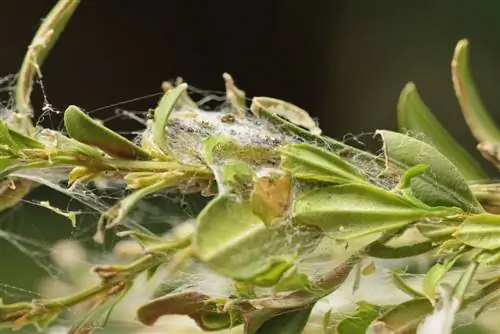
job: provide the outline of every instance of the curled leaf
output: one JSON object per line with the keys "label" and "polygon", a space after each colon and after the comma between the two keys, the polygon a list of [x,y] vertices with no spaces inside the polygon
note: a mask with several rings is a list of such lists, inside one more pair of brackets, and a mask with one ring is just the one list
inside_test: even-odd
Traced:
{"label": "curled leaf", "polygon": [[94,120],[87,115],[76,106],[69,106],[64,113],[64,122],[66,129],[71,137],[82,143],[97,147],[103,151],[113,156],[117,157],[133,159],[147,159],[150,157],[148,153],[122,136],[112,131],[98,122]]}
{"label": "curled leaf", "polygon": [[467,39],[462,39],[456,46],[451,67],[454,87],[457,98],[461,107],[461,110],[472,134],[479,141],[478,148],[485,158],[489,160],[497,166],[499,165],[499,154],[500,130],[493,119],[489,114],[485,106],[475,85],[473,77],[470,70],[469,57],[469,44]]}
{"label": "curled leaf", "polygon": [[449,133],[442,125],[422,100],[414,84],[411,82],[405,86],[400,95],[398,105],[398,125],[400,130],[406,130],[414,132],[418,135],[423,135],[422,140],[428,143],[436,148],[452,162],[457,168],[466,180],[479,180],[487,178],[487,176],[480,166],[471,156]]}
{"label": "curled leaf", "polygon": [[255,97],[252,103],[251,110],[255,115],[260,116],[261,109],[264,109],[272,114],[280,116],[297,125],[309,130],[313,135],[321,135],[321,130],[306,111],[290,103],[277,99],[266,97]]}
{"label": "curled leaf", "polygon": [[229,102],[231,106],[232,112],[240,116],[244,116],[246,111],[246,97],[245,92],[239,89],[235,84],[233,79],[231,75],[227,73],[223,73],[223,78],[225,83],[226,91],[226,97]]}
{"label": "curled leaf", "polygon": [[187,83],[182,83],[176,87],[166,92],[160,101],[154,113],[153,138],[158,148],[165,153],[169,154],[170,150],[168,146],[167,141],[166,129],[168,120],[171,114],[175,107],[178,100],[185,92],[188,87]]}

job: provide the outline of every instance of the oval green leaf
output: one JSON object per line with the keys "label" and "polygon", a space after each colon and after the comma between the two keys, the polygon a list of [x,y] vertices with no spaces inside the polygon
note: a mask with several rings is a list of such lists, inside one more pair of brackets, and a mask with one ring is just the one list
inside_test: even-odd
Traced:
{"label": "oval green leaf", "polygon": [[356,182],[366,182],[365,178],[358,170],[336,155],[314,146],[306,144],[290,144],[279,148],[278,151],[281,155],[281,167],[291,173],[294,177],[299,179],[321,181],[337,183]]}
{"label": "oval green leaf", "polygon": [[470,246],[478,248],[491,250],[500,248],[500,216],[493,214],[478,214],[467,219],[459,226],[457,231],[452,235],[457,239]]}
{"label": "oval green leaf", "polygon": [[293,210],[293,215],[296,220],[302,223],[318,226],[329,235],[338,240],[347,240],[375,233],[388,231],[400,228],[412,222],[424,218],[447,213],[445,212],[430,212],[416,206],[409,201],[395,194],[370,185],[354,184],[347,184],[322,188],[311,191],[296,199]]}
{"label": "oval green leaf", "polygon": [[465,179],[455,166],[442,154],[438,150],[426,143],[406,135],[395,132],[383,130],[378,130],[377,134],[381,135],[384,142],[384,150],[388,167],[393,164],[405,171],[415,166],[425,164],[430,167],[425,172],[415,176],[410,181],[412,195],[424,203],[431,206],[440,206],[457,207],[467,212],[479,213],[483,211],[482,207],[472,193]]}
{"label": "oval green leaf", "polygon": [[292,266],[295,260],[295,252],[287,241],[289,238],[282,228],[268,229],[259,217],[255,215],[249,202],[239,201],[229,195],[221,195],[209,203],[198,216],[198,224],[194,240],[195,255],[218,273],[242,281],[247,281],[267,286],[277,283],[286,270]]}

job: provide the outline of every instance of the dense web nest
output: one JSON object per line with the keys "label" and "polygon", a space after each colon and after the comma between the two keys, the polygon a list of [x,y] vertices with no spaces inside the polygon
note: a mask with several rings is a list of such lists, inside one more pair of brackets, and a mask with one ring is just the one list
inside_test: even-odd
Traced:
{"label": "dense web nest", "polygon": [[[106,246],[95,246],[92,241],[92,234],[100,217],[130,192],[123,181],[108,178],[85,184],[77,183],[69,185],[66,178],[69,170],[49,168],[18,172],[14,175],[31,180],[67,196],[56,201],[64,204],[57,206],[37,197],[41,190],[4,215],[0,228],[0,238],[5,249],[10,244],[36,264],[44,273],[44,278],[33,287],[24,287],[9,283],[0,282],[1,295],[4,301],[10,301],[55,297],[70,293],[97,281],[88,269],[99,263],[123,263],[138,256],[142,251],[136,243],[115,237],[107,240]],[[184,105],[174,111],[169,120],[168,141],[175,155],[188,164],[204,160],[203,141],[218,135],[227,135],[241,147],[256,147],[262,150],[262,156],[251,156],[249,160],[258,175],[264,176],[277,170],[279,160],[269,152],[284,144],[309,142],[303,137],[291,134],[265,119],[254,117],[236,117],[231,112],[233,107],[223,92],[207,92],[190,87],[190,96],[199,96],[195,106]],[[139,203],[118,228],[139,230],[145,233],[185,233],[194,227],[196,215],[208,200],[198,194],[206,185],[187,180],[183,187],[178,185],[155,193]],[[174,275],[168,275],[169,265],[148,282],[143,276],[133,290],[117,308],[112,317],[111,331],[119,328],[136,333],[151,332],[131,320],[133,309],[159,293],[191,290],[221,297],[227,296],[234,292],[230,280],[212,272],[203,265],[192,261]],[[337,266],[356,250],[356,245],[351,245],[347,253],[344,245],[336,245],[317,237],[311,237],[310,230],[289,224],[275,233],[275,238],[283,240],[273,244],[273,252],[291,252],[295,247],[310,248],[297,262],[301,272],[320,277],[327,269]],[[390,287],[387,270],[380,270],[375,274],[362,278],[368,281],[354,292],[352,287],[358,283],[346,284],[331,296],[318,303],[315,308],[318,319],[311,321],[310,330],[314,333],[321,325],[321,315],[333,307],[339,312],[353,311],[356,300],[368,300],[373,303],[403,301],[405,296]],[[398,176],[384,174],[384,164],[367,157],[360,151],[346,151],[330,143],[325,143],[324,148],[345,158],[373,183],[390,190],[398,183]],[[137,143],[150,139],[149,123],[151,119],[151,112],[127,110],[128,101],[97,109],[99,111],[113,109],[114,116],[101,120],[104,124],[117,118],[125,118],[140,125],[146,130],[123,134]],[[51,105],[39,80],[44,98],[43,112],[38,121],[47,123],[47,118],[54,127],[43,136],[49,139],[51,131],[64,131],[62,124],[51,119],[60,119],[60,112]],[[164,320],[169,324],[169,333],[197,332],[197,328],[191,320],[175,316],[175,321]],[[62,224],[69,233],[60,240],[49,238],[41,231],[46,223],[41,220],[54,220],[50,224]],[[79,318],[86,306],[73,307],[50,333],[63,333],[65,327]],[[431,262],[424,256],[408,262],[387,262],[376,260],[377,267],[404,265],[417,268],[416,272],[426,269]],[[223,157],[214,157],[211,168],[219,182],[218,193],[231,192],[230,187],[226,188],[218,173],[230,161]],[[1,106],[1,117],[8,121],[12,114],[12,98],[7,98]],[[11,76],[4,79],[2,92],[9,94],[16,78]],[[21,225],[28,225],[24,229],[32,229],[29,238],[16,232]],[[162,93],[145,96],[154,105]],[[309,185],[295,183],[293,192],[299,192]],[[263,245],[256,245],[247,252],[272,251],[263,249]],[[349,135],[343,139],[362,143],[357,136]],[[371,294],[370,287],[376,284],[381,293]],[[11,268],[23,275],[24,265]],[[417,285],[422,278],[416,273],[412,279]],[[97,115],[96,111],[89,111],[88,115]],[[373,133],[363,136],[372,139]],[[31,217],[38,214],[40,221]],[[304,243],[304,236],[311,239]],[[71,224],[60,221],[69,220]]]}

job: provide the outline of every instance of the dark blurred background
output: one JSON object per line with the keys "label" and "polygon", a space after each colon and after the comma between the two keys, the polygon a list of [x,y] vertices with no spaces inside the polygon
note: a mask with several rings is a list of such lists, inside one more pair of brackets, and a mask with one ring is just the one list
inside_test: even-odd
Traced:
{"label": "dark blurred background", "polygon": [[[396,129],[396,104],[399,93],[407,81],[414,81],[427,104],[458,140],[479,159],[454,97],[450,75],[450,62],[456,42],[462,38],[470,38],[472,67],[478,85],[487,106],[496,119],[500,119],[498,94],[500,83],[500,2],[496,0],[462,0],[380,1],[340,0],[302,1],[295,0],[239,1],[83,0],[72,20],[43,67],[43,81],[49,101],[57,109],[64,110],[68,104],[75,104],[90,110],[160,91],[161,81],[181,76],[190,84],[200,89],[223,90],[222,73],[229,72],[248,96],[265,95],[287,100],[304,108],[320,120],[320,125],[326,134],[338,138],[347,133],[358,134],[381,128]],[[56,4],[54,0],[19,1],[15,0],[1,0],[0,5],[0,76],[17,72],[27,47],[42,18]],[[68,223],[42,209],[24,204],[12,218],[0,222],[0,229],[50,241],[67,236],[71,231]],[[36,268],[26,271],[33,264],[6,242],[0,240],[0,282],[29,288],[42,272]],[[144,110],[155,106],[157,97],[119,106],[125,109]],[[127,130],[138,124],[122,120],[114,123],[114,127]],[[45,190],[37,190],[32,196],[43,199]],[[108,114],[114,108],[106,108],[93,115]],[[35,93],[35,105],[41,105],[40,93]],[[50,196],[63,203],[65,199],[50,192]]]}

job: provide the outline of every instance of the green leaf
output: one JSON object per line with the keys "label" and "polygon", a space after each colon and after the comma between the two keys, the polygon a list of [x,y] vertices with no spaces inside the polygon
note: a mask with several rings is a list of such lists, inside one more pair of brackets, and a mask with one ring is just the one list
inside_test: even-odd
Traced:
{"label": "green leaf", "polygon": [[409,245],[394,247],[390,246],[380,243],[376,243],[369,247],[367,254],[372,257],[379,258],[392,259],[412,257],[428,252],[433,249],[437,247],[432,241],[425,241]]}
{"label": "green leaf", "polygon": [[294,177],[299,179],[321,181],[337,183],[356,182],[367,182],[363,176],[353,167],[339,157],[322,149],[306,144],[290,144],[279,148],[278,151],[281,155],[281,168],[290,172]]}
{"label": "green leaf", "polygon": [[453,226],[440,224],[424,223],[417,223],[415,226],[421,234],[427,238],[431,239],[433,241],[440,241],[444,240],[449,239],[452,234],[457,230],[457,226]]}
{"label": "green leaf", "polygon": [[380,333],[385,333],[385,331],[392,333],[411,333],[426,316],[433,311],[433,305],[426,299],[423,298],[419,299],[414,299],[400,304],[394,307],[378,318],[372,323],[371,327],[374,329],[380,330]]}
{"label": "green leaf", "polygon": [[467,219],[459,226],[457,231],[452,235],[465,244],[473,247],[492,250],[500,247],[500,216],[486,213],[472,216]]}
{"label": "green leaf", "polygon": [[102,215],[98,223],[97,231],[94,237],[94,240],[99,243],[104,243],[104,231],[116,226],[121,223],[138,203],[146,197],[161,190],[166,188],[171,185],[171,180],[161,180],[162,179],[150,185],[135,191],[121,200]]}
{"label": "green leaf", "polygon": [[336,329],[336,333],[341,334],[365,334],[372,321],[378,317],[382,311],[382,306],[374,305],[364,301],[357,302],[356,312],[352,315],[347,315],[337,324]]}
{"label": "green leaf", "polygon": [[493,119],[488,112],[483,102],[477,89],[470,69],[469,58],[469,45],[468,40],[464,39],[459,41],[456,47],[452,63],[452,76],[455,92],[465,119],[468,124],[469,128],[474,136],[478,141],[490,144],[496,146],[500,139],[500,132]]}
{"label": "green leaf", "polygon": [[100,148],[103,151],[113,156],[118,157],[132,159],[147,159],[151,156],[145,151],[125,138],[109,129],[91,118],[82,111],[78,107],[71,105],[66,110],[64,114],[64,123],[67,131],[70,136],[80,142]]}
{"label": "green leaf", "polygon": [[9,127],[9,132],[10,136],[12,139],[19,147],[26,148],[41,149],[45,147],[42,143],[28,136]]}
{"label": "green leaf", "polygon": [[462,303],[469,287],[474,278],[475,275],[479,266],[479,263],[473,260],[468,266],[465,272],[461,276],[459,280],[455,285],[453,289],[452,296],[458,300]]}
{"label": "green leaf", "polygon": [[384,143],[384,150],[387,161],[388,169],[393,163],[404,171],[417,165],[426,164],[430,167],[425,173],[416,176],[411,179],[411,189],[412,195],[424,203],[435,207],[440,206],[457,207],[462,209],[467,212],[479,213],[483,211],[482,207],[472,193],[466,181],[455,166],[442,154],[433,147],[421,141],[402,134],[390,131],[381,130],[376,132],[382,136]]}
{"label": "green leaf", "polygon": [[429,217],[447,214],[446,210],[439,212],[430,212],[416,206],[409,201],[395,194],[370,185],[356,184],[346,184],[348,185],[332,186],[313,190],[296,199],[293,210],[293,218],[302,223],[318,226],[331,237],[340,240],[347,240],[375,233],[393,230],[403,227],[414,221]]}
{"label": "green leaf", "polygon": [[[285,271],[292,266],[295,260],[295,254],[287,240],[289,239],[283,229],[268,229],[258,216],[253,213],[252,206],[247,202],[239,202],[228,195],[221,195],[210,202],[197,217],[198,225],[194,240],[195,253],[198,258],[218,273],[237,280],[252,282],[256,284],[272,285],[278,282]],[[305,243],[307,238],[302,237]],[[258,245],[258,250],[254,247]]]}
{"label": "green leaf", "polygon": [[425,295],[418,291],[414,289],[405,282],[401,276],[405,273],[398,270],[392,270],[391,272],[392,280],[395,286],[401,291],[412,297],[417,298],[425,298]]}
{"label": "green leaf", "polygon": [[325,314],[323,317],[322,326],[323,324],[323,334],[327,334],[329,333],[331,329],[332,315],[332,308],[330,308]]}
{"label": "green leaf", "polygon": [[17,142],[12,138],[11,133],[8,126],[6,122],[0,121],[0,145],[4,145],[7,149],[13,153],[17,153],[18,152],[20,148]]}
{"label": "green leaf", "polygon": [[427,296],[429,300],[434,301],[435,296],[435,291],[436,287],[442,280],[452,268],[456,261],[457,261],[461,254],[448,258],[441,262],[436,263],[427,273],[424,279],[423,286],[423,293]]}
{"label": "green leaf", "polygon": [[258,329],[254,334],[301,334],[306,326],[310,316],[313,306],[310,306],[305,308],[297,310],[287,310],[283,313],[276,316],[264,322]]}
{"label": "green leaf", "polygon": [[187,83],[182,83],[176,87],[166,92],[160,101],[157,107],[154,112],[154,123],[152,131],[154,141],[160,150],[169,155],[170,151],[168,146],[167,141],[166,129],[168,120],[171,114],[175,107],[178,100],[185,92],[188,87]]}
{"label": "green leaf", "polygon": [[[404,88],[400,95],[398,106],[398,125],[400,130],[408,130],[424,136],[421,139],[436,148],[454,164],[467,181],[487,179],[487,176],[480,166],[464,148],[451,136],[425,104],[422,100],[414,84],[410,81]],[[410,135],[415,135],[411,132]]]}
{"label": "green leaf", "polygon": [[45,129],[42,133],[44,137],[52,139],[55,143],[55,147],[70,154],[79,155],[96,159],[102,159],[102,154],[99,150],[94,147],[80,142],[74,139],[66,137],[59,132]]}

